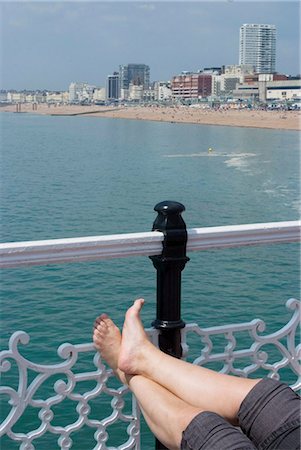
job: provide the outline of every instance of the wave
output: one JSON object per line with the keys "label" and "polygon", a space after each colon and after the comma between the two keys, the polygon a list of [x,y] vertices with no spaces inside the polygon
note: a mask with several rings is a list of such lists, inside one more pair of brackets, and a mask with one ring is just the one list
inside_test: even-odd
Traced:
{"label": "wave", "polygon": [[203,152],[187,154],[180,154],[182,153],[176,154],[169,154],[163,155],[164,157],[173,158],[185,158],[204,157],[221,157],[240,158],[256,156],[256,154],[254,153],[237,153],[231,152],[233,153],[208,151],[207,152]]}

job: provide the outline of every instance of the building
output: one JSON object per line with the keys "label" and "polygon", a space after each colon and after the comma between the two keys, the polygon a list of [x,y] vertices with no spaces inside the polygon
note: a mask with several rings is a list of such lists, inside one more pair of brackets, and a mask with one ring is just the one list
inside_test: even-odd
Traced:
{"label": "building", "polygon": [[264,74],[260,74],[257,81],[250,81],[239,84],[233,94],[233,96],[237,98],[263,102],[264,103],[268,103],[272,101],[288,102],[301,100],[301,81],[299,78],[293,79],[289,79],[283,75]]}
{"label": "building", "polygon": [[0,103],[8,103],[8,102],[7,93],[8,95],[7,91],[3,90],[0,90]]}
{"label": "building", "polygon": [[143,92],[144,94],[143,86],[142,84],[138,84],[130,83],[128,91],[128,99],[132,101],[136,101],[137,102],[142,100],[143,98]]}
{"label": "building", "polygon": [[158,101],[169,101],[172,99],[172,95],[171,84],[168,80],[168,82],[164,81],[158,81],[154,83],[154,88],[155,94],[154,99]]}
{"label": "building", "polygon": [[96,87],[87,83],[81,82],[72,82],[69,86],[69,102],[72,103],[89,103],[91,102],[93,98],[93,94]]}
{"label": "building", "polygon": [[288,79],[286,80],[273,80],[273,82],[266,82],[266,100],[269,101],[275,100],[278,101],[294,101],[301,100],[301,79],[290,80],[292,79]]}
{"label": "building", "polygon": [[172,94],[173,99],[194,99],[205,98],[211,95],[212,78],[212,74],[202,73],[192,73],[186,72],[172,78],[171,86]]}
{"label": "building", "polygon": [[9,91],[7,94],[7,101],[10,103],[25,103],[26,101],[26,94],[25,92]]}
{"label": "building", "polygon": [[261,24],[245,24],[240,27],[239,63],[239,65],[250,65],[254,66],[257,73],[268,73],[270,74],[275,72],[276,60],[276,29],[275,25]]}
{"label": "building", "polygon": [[129,90],[130,84],[136,85],[138,86],[142,86],[144,90],[148,89],[150,84],[150,69],[148,65],[142,64],[129,64],[125,65],[119,65],[120,89],[120,97],[123,99],[127,99],[129,95]]}
{"label": "building", "polygon": [[110,100],[118,100],[120,97],[120,80],[119,73],[114,71],[113,75],[108,75],[107,82],[107,99]]}
{"label": "building", "polygon": [[103,87],[99,87],[94,90],[92,100],[95,104],[105,104],[106,96],[106,89]]}
{"label": "building", "polygon": [[146,102],[154,102],[156,98],[156,94],[154,84],[147,89],[143,90],[143,101]]}
{"label": "building", "polygon": [[223,73],[219,74],[212,74],[212,95],[217,97],[231,95],[233,90],[235,90],[238,83],[243,83],[246,76],[253,75],[254,73],[254,66],[250,65],[228,65],[223,68]]}
{"label": "building", "polygon": [[69,93],[66,94],[65,92],[57,91],[59,92],[56,91],[52,92],[46,92],[46,103],[53,104],[63,104],[68,102],[69,97]]}

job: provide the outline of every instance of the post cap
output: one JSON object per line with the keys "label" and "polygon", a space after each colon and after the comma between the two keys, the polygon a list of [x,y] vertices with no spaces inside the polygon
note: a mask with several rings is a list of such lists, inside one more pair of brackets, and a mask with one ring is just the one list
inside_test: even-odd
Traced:
{"label": "post cap", "polygon": [[181,214],[184,210],[185,212],[185,206],[179,202],[167,200],[159,203],[154,207],[154,210],[159,213],[164,215]]}

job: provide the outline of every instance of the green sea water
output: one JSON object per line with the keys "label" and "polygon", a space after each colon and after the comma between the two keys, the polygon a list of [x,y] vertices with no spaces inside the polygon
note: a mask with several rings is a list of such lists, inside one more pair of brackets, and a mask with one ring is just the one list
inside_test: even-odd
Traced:
{"label": "green sea water", "polygon": [[[299,218],[299,133],[292,131],[166,123],[85,117],[58,117],[1,113],[2,144],[1,161],[1,242],[48,239],[146,231],[150,230],[155,216],[153,208],[157,202],[168,199],[179,201],[187,208],[183,215],[188,228],[194,227],[295,220]],[[30,343],[24,347],[23,354],[36,362],[46,364],[60,362],[55,350],[63,342],[79,343],[91,341],[91,330],[94,319],[101,312],[108,312],[120,326],[125,311],[135,297],[144,296],[146,302],[142,317],[147,328],[155,317],[155,273],[151,261],[144,257],[87,263],[66,264],[3,270],[1,274],[1,349],[7,348],[9,336],[16,330],[25,330],[30,336]],[[285,301],[290,297],[300,298],[299,247],[295,244],[286,244],[192,253],[183,274],[182,299],[182,317],[187,322],[195,322],[204,327],[249,321],[256,317],[266,320],[267,332],[276,331],[287,322],[292,313],[285,309]],[[74,449],[89,450],[95,443],[87,430],[85,435],[74,438]],[[144,449],[152,448],[150,435],[145,430]],[[48,442],[36,446],[38,450],[59,448]],[[4,450],[19,448],[15,444],[4,441]],[[112,434],[112,446],[118,435],[118,430]]]}

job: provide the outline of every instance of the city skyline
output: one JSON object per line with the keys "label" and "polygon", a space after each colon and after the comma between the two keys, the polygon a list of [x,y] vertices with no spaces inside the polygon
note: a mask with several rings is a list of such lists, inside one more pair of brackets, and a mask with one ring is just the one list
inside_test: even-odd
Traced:
{"label": "city skyline", "polygon": [[140,63],[150,65],[151,80],[167,80],[184,70],[197,71],[205,67],[238,64],[239,60],[239,30],[243,23],[258,23],[275,24],[277,31],[277,48],[276,71],[288,74],[295,75],[300,72],[299,57],[299,3],[278,1],[256,2],[235,1],[203,2],[91,2],[1,2],[2,17],[1,82],[0,89],[37,89],[64,90],[73,81],[82,81],[105,87],[107,76],[117,70],[121,64]]}

